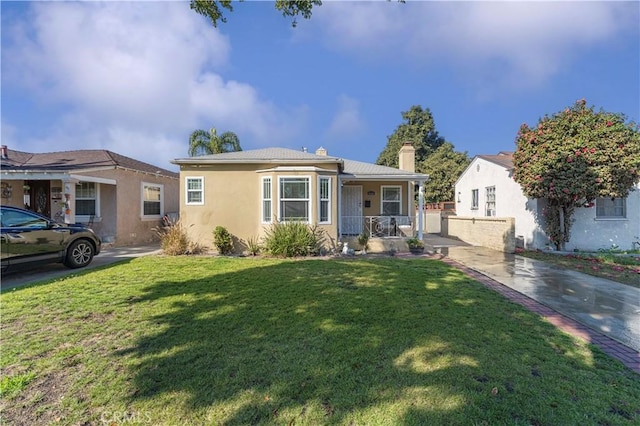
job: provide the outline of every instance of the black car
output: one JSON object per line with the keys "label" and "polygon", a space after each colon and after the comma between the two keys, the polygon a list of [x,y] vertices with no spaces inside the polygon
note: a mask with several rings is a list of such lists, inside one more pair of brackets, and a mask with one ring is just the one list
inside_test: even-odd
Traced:
{"label": "black car", "polygon": [[9,206],[0,206],[1,258],[1,267],[3,271],[12,266],[36,263],[61,262],[69,268],[79,268],[88,265],[101,249],[101,240],[92,230],[79,224],[63,224],[31,211]]}

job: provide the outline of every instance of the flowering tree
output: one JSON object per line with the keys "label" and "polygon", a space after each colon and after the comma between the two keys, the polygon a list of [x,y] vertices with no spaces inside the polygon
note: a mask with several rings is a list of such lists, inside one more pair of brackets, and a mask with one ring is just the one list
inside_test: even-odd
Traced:
{"label": "flowering tree", "polygon": [[584,98],[563,111],[541,118],[535,128],[523,123],[516,137],[516,150],[514,154],[514,179],[522,186],[524,194],[529,198],[546,199],[547,205],[544,211],[544,220],[547,234],[558,250],[563,249],[570,236],[571,217],[576,207],[592,207],[596,197],[624,198],[640,179],[640,134],[634,122],[626,122],[625,115],[603,111],[595,112],[593,107],[588,107]]}

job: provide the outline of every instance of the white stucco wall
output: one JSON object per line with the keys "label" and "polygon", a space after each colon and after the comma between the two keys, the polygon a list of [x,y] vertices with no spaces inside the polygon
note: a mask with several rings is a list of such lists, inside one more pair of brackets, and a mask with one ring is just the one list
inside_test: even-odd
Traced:
{"label": "white stucco wall", "polygon": [[577,208],[573,216],[574,220],[571,232],[571,239],[566,245],[566,250],[587,250],[610,249],[614,246],[624,249],[633,249],[633,241],[640,242],[640,184],[636,184],[636,189],[629,194],[626,201],[626,218],[614,219],[596,219],[596,206],[589,208]]}
{"label": "white stucco wall", "polygon": [[[539,205],[536,200],[529,199],[523,195],[520,185],[515,182],[506,168],[478,157],[476,157],[458,180],[455,187],[456,201],[456,214],[460,216],[485,217],[486,193],[486,187],[495,186],[496,212],[496,217],[513,217],[515,221],[515,236],[522,241],[525,248],[543,248],[548,241],[537,224],[535,219]],[[472,189],[478,189],[479,196],[478,209],[471,209]]]}

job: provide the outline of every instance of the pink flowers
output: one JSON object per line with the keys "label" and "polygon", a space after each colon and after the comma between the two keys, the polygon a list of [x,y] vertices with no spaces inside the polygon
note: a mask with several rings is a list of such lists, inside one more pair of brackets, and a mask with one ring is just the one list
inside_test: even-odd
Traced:
{"label": "pink flowers", "polygon": [[614,124],[610,121],[607,121],[606,126],[609,127],[613,125]]}

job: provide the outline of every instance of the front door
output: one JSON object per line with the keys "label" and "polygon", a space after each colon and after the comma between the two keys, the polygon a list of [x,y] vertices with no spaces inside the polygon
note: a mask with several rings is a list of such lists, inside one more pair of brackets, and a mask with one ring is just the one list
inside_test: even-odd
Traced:
{"label": "front door", "polygon": [[341,201],[342,217],[341,225],[342,224],[341,234],[346,235],[358,235],[362,232],[364,219],[362,215],[363,210],[362,203],[362,186],[346,185],[342,187]]}
{"label": "front door", "polygon": [[30,188],[30,192],[31,196],[30,201],[30,209],[36,212],[51,218],[50,205],[50,181],[46,180],[42,181],[29,181],[28,184]]}

